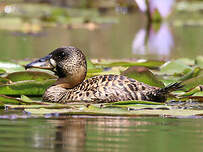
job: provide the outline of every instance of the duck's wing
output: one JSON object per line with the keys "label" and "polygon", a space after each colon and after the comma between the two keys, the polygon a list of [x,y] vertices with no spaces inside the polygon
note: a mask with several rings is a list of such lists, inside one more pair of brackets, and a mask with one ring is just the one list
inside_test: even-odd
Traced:
{"label": "duck's wing", "polygon": [[131,100],[148,100],[148,99],[145,94],[146,91],[150,91],[157,88],[149,86],[143,83],[137,81],[133,79],[131,79],[121,75],[100,75],[102,76],[97,76],[90,78],[86,80],[75,90],[75,94],[78,94],[74,97],[75,101],[77,99],[88,100],[86,101],[105,102],[122,101]]}

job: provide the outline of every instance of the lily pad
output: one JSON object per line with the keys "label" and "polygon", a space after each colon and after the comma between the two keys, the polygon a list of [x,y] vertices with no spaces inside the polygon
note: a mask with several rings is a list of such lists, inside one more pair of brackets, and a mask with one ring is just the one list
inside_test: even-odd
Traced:
{"label": "lily pad", "polygon": [[195,96],[199,96],[203,97],[203,91],[200,91],[198,92],[192,95]]}
{"label": "lily pad", "polygon": [[4,104],[22,104],[23,103],[20,99],[12,98],[14,97],[9,97],[4,95],[0,95],[0,102]]}
{"label": "lily pad", "polygon": [[189,72],[177,80],[182,81],[198,76],[201,70],[200,67],[196,67],[190,72]]}
{"label": "lily pad", "polygon": [[160,67],[160,71],[162,74],[173,75],[178,73],[181,74],[179,73],[183,74],[185,70],[188,70],[188,72],[192,70],[193,69],[189,66],[184,64],[179,61],[170,61],[168,62],[167,62],[163,65]]}
{"label": "lily pad", "polygon": [[195,64],[195,61],[193,59],[185,58],[180,58],[175,61],[178,61],[180,63],[184,64],[185,65],[191,66]]}
{"label": "lily pad", "polygon": [[132,78],[139,81],[149,85],[158,87],[163,88],[164,86],[164,84],[160,81],[158,79],[153,73],[146,68],[144,67],[140,67],[134,66],[132,67],[131,67],[121,73],[121,75],[124,75],[130,78]]}
{"label": "lily pad", "polygon": [[[189,91],[184,93],[185,94],[180,95],[184,97],[185,96],[189,96],[196,95],[196,93],[202,92],[202,86],[198,86],[194,88]],[[203,94],[202,95],[203,97]]]}
{"label": "lily pad", "polygon": [[87,67],[88,71],[90,69],[95,69],[96,68],[94,64],[87,58],[86,60],[87,62]]}
{"label": "lily pad", "polygon": [[20,99],[25,102],[32,103],[34,101],[28,97],[24,95],[23,96],[22,94]]}
{"label": "lily pad", "polygon": [[202,75],[195,77],[187,80],[181,83],[184,85],[184,90],[186,90],[187,91],[200,85],[203,85],[203,75]]}
{"label": "lily pad", "polygon": [[36,96],[35,99],[29,97],[24,95],[21,95],[21,96],[20,100],[27,104],[28,105],[34,105],[32,106],[37,105],[54,105],[52,104],[57,105],[62,105],[60,104],[59,104],[48,102],[41,101],[41,98],[37,100],[36,101]]}
{"label": "lily pad", "polygon": [[77,110],[62,108],[64,109],[49,109],[45,108],[33,109],[29,108],[31,109],[27,108],[29,109],[24,109],[24,111],[29,113],[33,115],[39,115],[44,116],[42,115],[57,114],[62,114],[66,113],[67,115],[67,113],[72,114],[79,113],[83,112],[81,110]]}
{"label": "lily pad", "polygon": [[5,70],[0,68],[0,75],[6,73],[6,71]]}
{"label": "lily pad", "polygon": [[52,79],[56,79],[57,77],[48,73],[39,71],[23,71],[19,72],[16,72],[8,74],[6,78],[12,81],[13,82],[28,80],[44,81],[45,80]]}
{"label": "lily pad", "polygon": [[14,63],[8,62],[6,62],[0,61],[0,68],[6,71],[7,72],[11,73],[12,72],[20,71],[24,71],[24,67],[20,65]]}
{"label": "lily pad", "polygon": [[43,116],[44,115],[52,115],[50,114],[57,115],[55,114],[72,115],[74,114],[79,115],[99,115],[118,116],[154,116],[179,117],[179,116],[186,117],[190,116],[199,115],[203,114],[203,111],[201,110],[184,110],[180,109],[162,110],[131,110],[131,111],[120,108],[92,108],[74,109],[49,109],[41,108],[39,109],[25,109],[25,111],[32,114],[33,115],[39,115]]}
{"label": "lily pad", "polygon": [[68,108],[72,108],[72,106],[67,105],[63,104],[65,105],[59,104],[52,104],[46,105],[47,104],[43,105],[6,105],[5,104],[6,108],[11,109],[38,109],[42,108],[51,109],[61,109]]}
{"label": "lily pad", "polygon": [[22,94],[26,95],[30,95],[41,96],[44,92],[48,86],[52,85],[56,80],[54,79],[51,79],[43,81],[30,80],[15,82],[11,84],[0,85],[0,94],[9,95],[22,95]]}

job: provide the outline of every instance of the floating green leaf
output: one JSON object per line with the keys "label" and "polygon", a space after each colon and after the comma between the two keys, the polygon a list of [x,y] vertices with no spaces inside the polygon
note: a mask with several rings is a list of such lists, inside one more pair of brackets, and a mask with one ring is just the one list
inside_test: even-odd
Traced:
{"label": "floating green leaf", "polygon": [[21,100],[25,102],[32,103],[34,101],[28,97],[24,95],[21,95]]}
{"label": "floating green leaf", "polygon": [[44,92],[48,86],[52,85],[56,80],[54,79],[51,79],[43,81],[30,80],[15,82],[11,84],[0,85],[0,94],[9,95],[23,95],[21,94],[28,95],[32,95],[41,96]]}
{"label": "floating green leaf", "polygon": [[20,100],[21,100],[25,103],[29,105],[62,105],[60,104],[48,102],[40,101],[37,100],[37,101],[30,98],[30,97],[23,95],[22,94]]}
{"label": "floating green leaf", "polygon": [[63,104],[65,105],[59,104],[50,104],[48,105],[6,105],[6,108],[11,109],[38,109],[42,108],[51,109],[61,109],[68,108],[72,108],[72,106],[67,105]]}
{"label": "floating green leaf", "polygon": [[201,70],[200,67],[197,67],[195,68],[191,71],[186,74],[177,80],[182,81],[198,76],[198,74],[199,74]]}
{"label": "floating green leaf", "polygon": [[16,72],[8,74],[8,75],[9,76],[5,77],[13,82],[28,80],[45,81],[43,80],[52,79],[56,79],[57,77],[48,73],[39,71],[22,71],[20,72]]}
{"label": "floating green leaf", "polygon": [[87,66],[88,70],[91,69],[95,69],[96,68],[94,64],[87,58],[86,60],[87,62]]}
{"label": "floating green leaf", "polygon": [[163,116],[178,117],[180,116],[185,117],[190,116],[199,115],[203,114],[203,111],[201,110],[184,110],[180,109],[162,110],[154,110],[149,109],[141,110],[126,110],[122,108],[92,108],[74,109],[49,109],[41,108],[39,109],[25,109],[25,111],[34,115],[40,115],[42,116],[48,114],[54,114],[79,115],[99,115],[118,116]]}
{"label": "floating green leaf", "polygon": [[5,70],[0,68],[0,75],[6,73],[6,71]]}
{"label": "floating green leaf", "polygon": [[134,66],[132,67],[131,67],[121,73],[121,75],[124,75],[130,78],[132,78],[141,82],[145,82],[144,83],[149,85],[158,87],[163,88],[164,86],[164,84],[160,81],[158,79],[153,73],[146,68],[144,67],[138,67]]}
{"label": "floating green leaf", "polygon": [[66,113],[67,115],[67,113],[71,114],[76,113],[78,112],[79,114],[80,110],[67,109],[63,108],[65,109],[49,109],[45,108],[33,109],[28,109],[30,108],[24,110],[24,111],[32,114],[33,115],[39,115],[54,114],[62,114]]}
{"label": "floating green leaf", "polygon": [[192,69],[190,66],[184,64],[179,61],[170,61],[166,63],[160,67],[160,72],[163,74],[172,75],[180,73],[183,74],[184,72],[184,71],[188,70],[189,73]]}
{"label": "floating green leaf", "polygon": [[24,69],[24,67],[20,65],[13,63],[0,61],[0,68],[8,72],[10,72],[23,71]]}
{"label": "floating green leaf", "polygon": [[193,59],[185,58],[180,58],[175,61],[178,61],[180,63],[184,64],[185,65],[192,66],[196,63],[195,62]]}
{"label": "floating green leaf", "polygon": [[0,95],[0,102],[4,104],[21,104],[24,103],[20,100],[12,97],[10,97],[4,95]]}
{"label": "floating green leaf", "polygon": [[203,91],[200,91],[198,92],[192,95],[195,96],[199,96],[203,97]]}
{"label": "floating green leaf", "polygon": [[186,92],[180,96],[190,96],[195,94],[199,92],[201,92],[202,89],[200,88],[203,86],[198,86],[194,88],[187,92]]}
{"label": "floating green leaf", "polygon": [[181,83],[184,85],[184,90],[186,90],[186,91],[196,87],[200,85],[203,85],[203,75],[202,75],[195,77],[187,80]]}

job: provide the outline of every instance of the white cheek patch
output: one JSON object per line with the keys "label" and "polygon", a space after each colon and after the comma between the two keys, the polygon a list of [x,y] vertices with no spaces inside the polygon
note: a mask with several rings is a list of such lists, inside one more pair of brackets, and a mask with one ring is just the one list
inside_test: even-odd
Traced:
{"label": "white cheek patch", "polygon": [[56,64],[55,60],[51,58],[50,61],[51,65],[54,67],[56,67]]}

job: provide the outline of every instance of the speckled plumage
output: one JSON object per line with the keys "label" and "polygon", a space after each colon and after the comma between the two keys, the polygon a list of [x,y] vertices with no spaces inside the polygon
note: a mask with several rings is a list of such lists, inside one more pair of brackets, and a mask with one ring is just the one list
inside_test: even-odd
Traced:
{"label": "speckled plumage", "polygon": [[[82,52],[78,49],[74,47],[65,47],[61,48],[58,48],[48,55],[50,59],[54,64],[54,68],[52,62],[51,68],[59,77],[59,78],[55,85],[48,87],[43,96],[43,101],[62,103],[67,103],[71,101],[81,101],[101,103],[102,102],[113,102],[117,101],[138,100],[142,100],[162,102],[166,101],[166,95],[170,92],[175,90],[181,87],[180,83],[176,83],[168,86],[164,88],[153,87],[125,76],[119,75],[103,75],[97,76],[84,80],[85,79],[87,67],[85,57]],[[31,64],[27,65],[28,68],[35,67]]]}
{"label": "speckled plumage", "polygon": [[80,84],[73,88],[69,89],[65,89],[60,87],[54,86],[52,86],[48,88],[43,96],[44,101],[56,102],[65,103],[69,101],[82,101],[103,102],[113,102],[117,101],[138,100],[154,100],[149,98],[148,93],[150,92],[152,93],[156,93],[157,87],[153,87],[121,75],[99,75],[101,76],[96,76],[88,79],[84,81]]}

